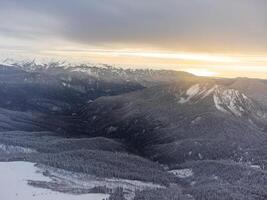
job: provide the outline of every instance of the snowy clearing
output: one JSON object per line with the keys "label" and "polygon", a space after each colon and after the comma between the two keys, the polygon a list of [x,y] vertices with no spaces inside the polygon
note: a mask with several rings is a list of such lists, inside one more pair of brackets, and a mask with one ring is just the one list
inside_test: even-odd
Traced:
{"label": "snowy clearing", "polygon": [[57,192],[46,189],[38,188],[28,185],[28,180],[41,181],[51,181],[51,178],[45,177],[42,173],[38,172],[38,168],[34,166],[34,163],[24,162],[0,162],[0,171],[1,175],[0,182],[0,199],[3,200],[46,200],[101,200],[108,197],[108,195],[102,194],[93,194],[75,195]]}

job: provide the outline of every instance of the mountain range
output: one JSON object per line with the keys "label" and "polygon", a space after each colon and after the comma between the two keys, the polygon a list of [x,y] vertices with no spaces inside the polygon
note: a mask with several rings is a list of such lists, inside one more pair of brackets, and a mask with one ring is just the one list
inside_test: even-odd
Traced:
{"label": "mountain range", "polygon": [[[198,77],[185,72],[164,70],[136,69],[123,69],[105,65],[72,65],[64,63],[44,63],[29,62],[17,63],[6,60],[0,66],[0,144],[5,145],[0,152],[0,160],[26,160],[66,170],[93,174],[100,177],[117,178],[150,182],[164,187],[157,190],[150,189],[137,192],[134,199],[160,199],[161,194],[173,194],[168,199],[205,199],[220,200],[267,199],[267,173],[265,169],[267,147],[267,81],[263,79]],[[77,162],[69,162],[72,158]],[[7,149],[13,152],[7,154]]]}

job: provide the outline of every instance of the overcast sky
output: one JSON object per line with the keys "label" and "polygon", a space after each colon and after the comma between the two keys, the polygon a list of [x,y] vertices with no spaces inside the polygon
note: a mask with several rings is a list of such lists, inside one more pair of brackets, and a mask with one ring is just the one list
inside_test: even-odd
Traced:
{"label": "overcast sky", "polygon": [[[254,56],[260,54],[260,62],[252,64],[262,67],[266,65],[265,55],[267,55],[267,0],[133,0],[33,0],[0,0],[0,50],[12,54],[20,53],[45,54],[52,56],[53,52],[62,54],[69,52],[85,56],[88,50],[88,55],[104,56],[103,52],[112,52],[121,51],[134,52],[138,51],[147,52],[157,52],[201,54],[246,55]],[[140,56],[145,58],[144,63],[149,63],[150,56]],[[176,61],[171,64],[179,66],[179,59],[171,59]],[[138,63],[142,64],[142,60],[135,54]],[[108,57],[103,61],[108,62]],[[243,60],[240,64],[244,65]],[[169,59],[166,63],[170,63]]]}

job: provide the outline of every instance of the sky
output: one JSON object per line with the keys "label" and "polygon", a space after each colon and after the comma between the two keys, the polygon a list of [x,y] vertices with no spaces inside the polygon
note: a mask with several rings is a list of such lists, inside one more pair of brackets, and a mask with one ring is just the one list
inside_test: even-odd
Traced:
{"label": "sky", "polygon": [[130,67],[146,67],[158,69],[170,69],[187,71],[199,75],[208,76],[231,77],[244,76],[248,77],[267,78],[267,0],[133,0],[45,0],[0,0],[0,58],[30,59],[39,58],[47,58],[70,61],[104,63]]}

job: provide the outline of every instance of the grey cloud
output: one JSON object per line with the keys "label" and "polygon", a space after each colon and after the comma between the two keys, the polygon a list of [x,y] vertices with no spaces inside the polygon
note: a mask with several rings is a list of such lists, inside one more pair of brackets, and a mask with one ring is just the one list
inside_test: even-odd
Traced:
{"label": "grey cloud", "polygon": [[[133,1],[127,0],[47,0],[43,1],[31,0],[0,0],[0,10],[10,11],[9,15],[13,17],[24,18],[19,11],[27,12],[32,14],[32,16],[28,16],[30,23],[22,24],[26,21],[20,20],[16,23],[11,21],[10,26],[17,30],[15,26],[32,25],[31,30],[35,36],[50,34],[75,42],[83,44],[104,46],[105,45],[115,46],[121,44],[126,46],[131,44],[140,45],[147,45],[161,48],[181,50],[201,50],[205,51],[220,50],[232,50],[263,51],[267,50],[267,1],[263,0],[186,0],[137,0]],[[44,22],[52,22],[51,18],[58,22],[58,27],[46,24],[44,29],[40,29],[40,17],[34,17],[39,14],[50,19]],[[19,35],[28,34],[22,27],[20,32],[15,33]],[[5,16],[6,19],[1,18],[0,22],[4,20],[8,22],[8,16]]]}

